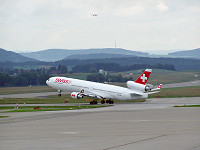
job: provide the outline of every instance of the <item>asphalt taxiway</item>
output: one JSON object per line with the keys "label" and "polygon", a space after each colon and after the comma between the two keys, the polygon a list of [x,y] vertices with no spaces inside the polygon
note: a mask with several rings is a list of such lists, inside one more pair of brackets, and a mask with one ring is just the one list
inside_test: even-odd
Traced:
{"label": "asphalt taxiway", "polygon": [[135,149],[144,150],[148,149],[152,150],[200,150],[200,108],[171,107],[175,105],[190,104],[200,104],[200,97],[195,97],[193,98],[153,99],[148,99],[145,103],[127,104],[121,104],[110,107],[93,109],[57,111],[51,112],[5,113],[2,115],[7,115],[11,117],[0,119],[0,148],[4,150],[13,150],[17,149],[24,150],[28,149],[30,150],[34,149],[53,150],[55,149],[64,150],[131,150]]}

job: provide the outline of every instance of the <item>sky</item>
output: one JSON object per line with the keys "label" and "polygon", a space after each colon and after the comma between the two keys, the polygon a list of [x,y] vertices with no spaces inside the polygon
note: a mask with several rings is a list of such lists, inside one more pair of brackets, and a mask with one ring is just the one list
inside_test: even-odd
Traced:
{"label": "sky", "polygon": [[[106,48],[114,48],[114,47],[127,49],[136,51],[151,52],[155,54],[159,54],[166,53],[170,51],[195,49],[200,47],[200,0],[0,0],[0,47],[4,49],[16,52],[30,52],[53,48],[66,49]],[[90,14],[98,14],[98,16],[93,16]]]}

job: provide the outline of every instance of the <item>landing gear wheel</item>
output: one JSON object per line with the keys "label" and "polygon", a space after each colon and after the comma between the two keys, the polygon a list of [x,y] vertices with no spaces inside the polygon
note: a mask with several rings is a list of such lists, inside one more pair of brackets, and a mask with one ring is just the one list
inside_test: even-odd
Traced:
{"label": "landing gear wheel", "polygon": [[95,100],[91,101],[90,100],[90,105],[95,105],[99,103]]}
{"label": "landing gear wheel", "polygon": [[103,100],[102,99],[101,104],[105,104],[105,100]]}
{"label": "landing gear wheel", "polygon": [[58,95],[60,98],[61,94],[61,90],[58,90],[59,94]]}
{"label": "landing gear wheel", "polygon": [[114,101],[112,100],[106,100],[106,103],[110,104],[114,104]]}

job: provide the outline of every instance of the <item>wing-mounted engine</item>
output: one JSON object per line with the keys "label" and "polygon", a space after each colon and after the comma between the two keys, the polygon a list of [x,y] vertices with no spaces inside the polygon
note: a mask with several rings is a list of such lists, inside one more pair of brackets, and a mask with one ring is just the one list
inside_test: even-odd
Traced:
{"label": "wing-mounted engine", "polygon": [[72,98],[77,99],[83,98],[83,95],[77,92],[72,92],[71,95]]}
{"label": "wing-mounted engine", "polygon": [[151,91],[152,88],[151,85],[147,84],[148,85],[142,85],[144,84],[137,83],[133,81],[128,81],[127,83],[127,87],[134,90],[143,92],[147,91]]}

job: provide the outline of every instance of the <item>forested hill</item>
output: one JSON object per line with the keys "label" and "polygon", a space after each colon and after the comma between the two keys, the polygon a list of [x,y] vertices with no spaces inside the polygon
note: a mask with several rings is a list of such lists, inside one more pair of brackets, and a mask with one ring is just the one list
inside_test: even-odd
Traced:
{"label": "forested hill", "polygon": [[21,53],[22,55],[30,58],[34,58],[43,61],[56,61],[61,60],[72,55],[79,55],[96,54],[103,54],[101,53],[108,54],[118,54],[122,55],[137,56],[148,56],[148,53],[141,52],[128,50],[119,48],[104,48],[100,49],[81,49],[77,50],[59,49],[51,49],[34,52],[28,53]]}
{"label": "forested hill", "polygon": [[[91,64],[103,64],[103,66],[109,65],[113,64],[113,66],[121,66],[121,68],[131,68],[131,70],[139,69],[138,68],[138,67],[142,68],[154,66],[159,66],[156,68],[162,67],[163,64],[166,68],[166,66],[171,67],[173,66],[175,70],[181,70],[179,71],[186,70],[200,70],[200,60],[194,59],[174,58],[157,58],[141,57],[137,57],[133,56],[135,57],[112,58],[100,59],[86,59],[88,60],[72,59],[64,60],[53,62],[20,62],[16,63],[8,62],[0,62],[0,72],[2,68],[3,69],[10,68],[8,69],[21,68],[28,69],[46,67],[56,67],[60,65],[65,66],[69,68],[74,68],[72,67],[78,66],[83,69],[87,66],[91,66]],[[121,70],[122,71],[126,69]],[[100,68],[103,69],[105,68]]]}
{"label": "forested hill", "polygon": [[54,62],[54,65],[62,64],[63,65],[71,66],[80,65],[84,65],[98,63],[113,63],[118,64],[122,66],[129,66],[137,64],[147,64],[152,65],[163,64],[174,65],[175,69],[178,70],[200,70],[200,60],[191,59],[177,58],[158,58],[140,57],[129,57],[125,58],[117,58],[99,59],[93,59],[83,60],[75,59],[63,60]]}
{"label": "forested hill", "polygon": [[12,51],[7,51],[3,49],[0,48],[0,62],[23,62],[34,61],[34,62],[39,61],[31,58],[28,58],[17,53],[11,52]]}
{"label": "forested hill", "polygon": [[200,48],[192,50],[180,51],[172,53],[167,54],[170,56],[182,57],[186,57],[189,58],[187,57],[195,58],[199,58],[200,60]]}
{"label": "forested hill", "polygon": [[[67,59],[78,59],[82,60],[93,59],[100,59],[115,58],[119,58],[130,57],[130,55],[115,54],[111,54],[107,53],[108,54],[104,53],[101,53],[97,54],[83,54],[71,55],[65,58],[65,59],[69,60]],[[132,57],[134,57],[133,54]]]}

